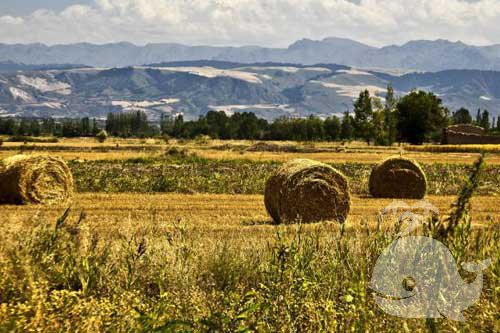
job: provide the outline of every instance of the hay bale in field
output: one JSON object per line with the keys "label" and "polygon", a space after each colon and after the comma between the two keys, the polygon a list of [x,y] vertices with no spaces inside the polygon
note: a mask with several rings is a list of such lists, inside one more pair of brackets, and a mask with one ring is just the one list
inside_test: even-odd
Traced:
{"label": "hay bale in field", "polygon": [[422,199],[425,196],[427,188],[427,182],[425,174],[417,162],[412,160],[400,157],[392,157],[382,162],[373,168],[369,182],[369,190],[372,196],[378,198]]}
{"label": "hay bale in field", "polygon": [[0,203],[9,204],[50,204],[67,200],[73,192],[73,178],[70,170],[64,160],[56,157],[42,156],[16,155],[0,161]]}
{"label": "hay bale in field", "polygon": [[344,223],[350,210],[350,198],[348,182],[342,174],[330,166],[322,163],[306,159],[297,159],[285,164],[280,168],[268,179],[265,189],[265,205],[268,212],[276,223],[288,223],[296,221],[307,223],[328,220],[333,220]]}

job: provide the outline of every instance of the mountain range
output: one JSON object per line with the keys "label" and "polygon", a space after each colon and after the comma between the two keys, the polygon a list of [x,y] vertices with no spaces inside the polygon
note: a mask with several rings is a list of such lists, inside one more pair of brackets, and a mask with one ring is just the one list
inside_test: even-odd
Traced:
{"label": "mountain range", "polygon": [[394,69],[406,71],[440,71],[453,69],[500,70],[500,45],[482,46],[475,46],[444,40],[429,41],[425,40],[411,41],[403,45],[393,45],[382,47],[374,47],[348,39],[334,38],[327,38],[322,40],[303,39],[292,44],[287,48],[268,48],[256,46],[231,47],[191,46],[179,44],[150,44],[139,46],[126,42],[100,45],[86,43],[48,46],[43,44],[0,44],[0,62],[12,61],[18,63],[33,65],[59,64],[82,65],[97,67],[122,67],[165,62],[205,60],[228,61],[240,63],[253,63],[272,62],[311,65],[319,63],[340,64],[352,67]]}
{"label": "mountain range", "polygon": [[[45,66],[41,68],[8,71],[9,64],[4,63],[4,71],[0,73],[0,116],[77,118],[85,116],[103,118],[110,112],[142,110],[153,120],[157,120],[162,116],[183,114],[186,119],[195,119],[211,110],[219,110],[231,114],[235,112],[249,111],[269,120],[282,116],[296,117],[341,115],[345,110],[352,110],[353,101],[363,89],[368,89],[372,95],[379,97],[383,102],[387,85],[392,84],[398,95],[403,95],[415,88],[435,92],[452,111],[464,106],[470,109],[474,115],[477,108],[487,109],[495,116],[500,108],[500,72],[479,70],[459,69],[430,72],[410,72],[398,70],[371,69],[327,63],[309,65],[285,63],[243,63],[205,60],[198,61],[164,62],[141,66],[93,68],[87,67],[76,68],[69,65]],[[119,60],[124,61],[128,54],[120,54]],[[78,58],[74,62],[84,62],[85,58]],[[10,62],[10,66],[19,66]]]}

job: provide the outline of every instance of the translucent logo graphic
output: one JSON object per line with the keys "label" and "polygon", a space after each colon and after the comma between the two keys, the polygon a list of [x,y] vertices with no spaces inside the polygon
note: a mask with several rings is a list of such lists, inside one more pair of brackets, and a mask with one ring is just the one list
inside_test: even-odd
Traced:
{"label": "translucent logo graphic", "polygon": [[423,210],[425,214],[439,214],[438,209],[428,202],[422,201],[412,206],[402,202],[394,202],[383,210],[382,214],[394,213],[401,209],[405,211],[400,217],[400,224],[407,219],[408,227],[400,233],[394,241],[385,249],[376,262],[371,281],[371,289],[375,291],[375,300],[379,307],[386,313],[403,318],[446,318],[457,321],[465,321],[462,311],[479,301],[483,286],[483,270],[487,269],[491,263],[491,258],[478,263],[467,263],[462,265],[463,270],[476,274],[474,281],[470,283],[466,282],[461,276],[456,262],[449,249],[441,242],[430,237],[408,235],[423,221],[424,215],[413,214],[413,210]]}

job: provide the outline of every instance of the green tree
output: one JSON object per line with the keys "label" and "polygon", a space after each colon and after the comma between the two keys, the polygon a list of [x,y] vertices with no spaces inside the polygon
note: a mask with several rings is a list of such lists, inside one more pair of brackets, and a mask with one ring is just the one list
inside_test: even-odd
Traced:
{"label": "green tree", "polygon": [[375,144],[380,145],[390,145],[391,143],[389,137],[389,130],[387,124],[385,120],[386,114],[385,109],[381,109],[373,112],[373,121],[372,121],[375,137],[374,136]]}
{"label": "green tree", "polygon": [[478,109],[476,115],[475,124],[478,126],[480,126],[481,120],[482,120],[481,111],[482,110]]}
{"label": "green tree", "polygon": [[323,125],[326,138],[326,139],[334,141],[338,140],[340,138],[341,126],[341,122],[339,118],[335,116],[331,116],[331,117],[326,118]]}
{"label": "green tree", "polygon": [[38,120],[32,120],[30,124],[30,135],[34,136],[36,137],[41,135],[41,128],[40,124]]}
{"label": "green tree", "polygon": [[29,135],[30,131],[30,122],[26,119],[22,118],[17,129],[17,135],[23,136],[28,135]]}
{"label": "green tree", "polygon": [[173,124],[172,133],[174,137],[181,137],[181,136],[183,132],[184,119],[182,114],[179,114],[175,119]]}
{"label": "green tree", "polygon": [[246,112],[241,113],[236,113],[231,116],[229,120],[229,134],[231,138],[244,139],[248,139],[252,140],[262,138],[263,134],[262,131],[266,129],[267,125],[267,122],[261,122],[254,113]]}
{"label": "green tree", "polygon": [[368,144],[374,137],[374,129],[372,121],[373,119],[373,113],[372,100],[369,92],[370,91],[366,90],[361,92],[358,98],[354,103],[354,123],[355,135],[356,137],[365,140]]}
{"label": "green tree", "polygon": [[95,136],[100,132],[99,125],[98,127],[97,121],[94,117],[92,123],[92,135]]}
{"label": "green tree", "polygon": [[490,115],[488,111],[487,110],[483,110],[479,124],[479,126],[483,128],[487,131],[490,129]]}
{"label": "green tree", "polygon": [[397,137],[397,119],[396,110],[397,100],[396,100],[393,87],[389,84],[387,88],[386,99],[384,110],[384,122],[386,134],[386,145],[392,145],[396,141]]}
{"label": "green tree", "polygon": [[56,135],[55,130],[56,132],[56,124],[54,120],[55,119],[44,119],[42,120],[41,129],[41,133],[45,135],[55,136]]}
{"label": "green tree", "polygon": [[469,110],[468,110],[464,108],[461,108],[455,112],[452,117],[453,124],[471,124],[472,122],[472,117],[470,114]]}
{"label": "green tree", "polygon": [[354,132],[353,121],[353,119],[351,115],[347,112],[345,112],[342,120],[341,127],[340,139],[345,140],[352,140]]}
{"label": "green tree", "polygon": [[85,117],[81,119],[80,130],[80,136],[89,136],[92,134],[90,120],[88,117]]}
{"label": "green tree", "polygon": [[308,140],[320,140],[324,138],[324,132],[323,121],[318,117],[311,115],[305,121],[305,139]]}
{"label": "green tree", "polygon": [[10,119],[2,120],[2,122],[0,124],[0,128],[1,134],[13,135],[18,133],[18,124],[14,119],[8,118]]}
{"label": "green tree", "polygon": [[206,119],[208,127],[208,135],[213,138],[227,139],[231,139],[231,130],[229,122],[229,118],[224,111],[209,111],[206,115]]}
{"label": "green tree", "polygon": [[442,128],[446,127],[448,123],[448,115],[449,111],[442,105],[442,101],[432,93],[421,91],[413,91],[405,96],[398,102],[397,107],[398,130],[400,138],[405,141],[415,144],[422,144],[425,140],[436,139],[441,135]]}

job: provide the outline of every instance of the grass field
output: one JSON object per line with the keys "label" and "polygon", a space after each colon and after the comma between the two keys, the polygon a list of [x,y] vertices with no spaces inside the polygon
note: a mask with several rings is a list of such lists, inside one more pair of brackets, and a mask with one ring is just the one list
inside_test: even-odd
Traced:
{"label": "grass field", "polygon": [[[402,227],[394,214],[381,220],[379,212],[393,200],[369,198],[367,191],[367,179],[372,165],[385,157],[399,153],[399,148],[368,147],[357,143],[345,147],[341,144],[279,143],[299,152],[279,151],[245,151],[255,143],[242,141],[168,142],[179,149],[166,155],[167,146],[164,142],[115,139],[100,145],[91,140],[73,139],[51,144],[35,144],[29,153],[61,155],[68,159],[75,178],[77,192],[69,203],[52,206],[0,206],[0,332],[101,332],[108,331],[163,332],[234,331],[285,332],[349,331],[353,332],[500,331],[500,282],[500,156],[493,152],[488,155],[479,188],[471,200],[471,210],[466,212],[452,238],[444,240],[458,264],[492,258],[494,263],[484,272],[484,285],[480,301],[464,311],[466,322],[458,322],[445,318],[432,320],[396,318],[386,314],[374,303],[374,293],[370,288],[371,272],[380,253],[396,238]],[[352,190],[352,209],[345,226],[327,222],[308,225],[275,226],[265,211],[262,193],[264,181],[281,163],[294,157],[306,157],[329,162],[348,176]],[[440,220],[444,220],[462,188],[478,155],[475,151],[456,152],[404,152],[422,163],[429,179],[429,194],[426,200],[440,209]],[[6,142],[0,149],[1,158],[20,152],[24,144]],[[414,233],[433,234],[433,226],[425,224]],[[474,276],[460,269],[465,282],[473,282]]]}

